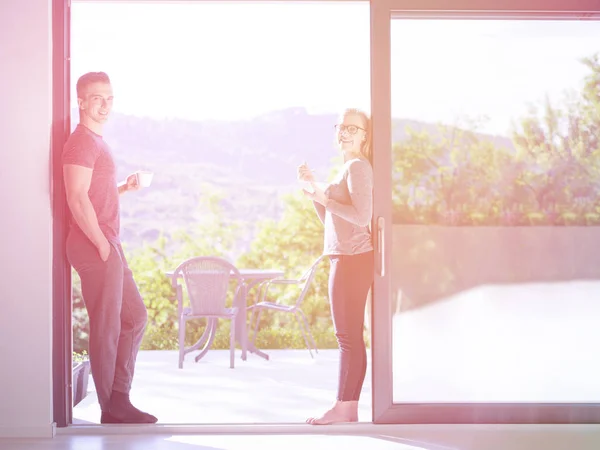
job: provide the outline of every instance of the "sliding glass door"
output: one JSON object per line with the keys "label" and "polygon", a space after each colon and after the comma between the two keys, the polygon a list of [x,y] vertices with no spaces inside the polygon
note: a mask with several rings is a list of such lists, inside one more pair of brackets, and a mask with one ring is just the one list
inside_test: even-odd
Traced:
{"label": "sliding glass door", "polygon": [[374,423],[596,423],[600,421],[600,367],[595,356],[600,330],[595,324],[600,314],[600,210],[598,204],[600,165],[600,25],[597,2],[502,2],[503,11],[488,0],[443,2],[427,1],[378,0],[371,3],[372,108],[374,129],[376,276],[374,288],[373,351]]}
{"label": "sliding glass door", "polygon": [[[189,354],[182,369],[178,369],[178,307],[170,279],[165,275],[191,256],[223,256],[241,269],[278,271],[291,278],[301,275],[323,251],[322,227],[296,178],[296,167],[306,160],[320,181],[327,181],[341,159],[333,137],[339,113],[347,107],[370,107],[369,52],[369,1],[224,1],[64,0],[62,6],[65,48],[57,46],[57,60],[66,66],[58,72],[56,102],[63,102],[55,120],[66,124],[67,135],[79,121],[75,83],[85,72],[101,70],[110,74],[115,94],[114,108],[103,135],[113,152],[119,181],[140,168],[155,173],[151,187],[121,198],[121,236],[130,267],[148,311],[149,320],[137,361],[132,401],[141,409],[153,411],[157,403],[163,405],[159,418],[160,424],[301,423],[316,412],[328,410],[335,395],[338,352],[327,295],[328,265],[323,261],[302,306],[322,362],[314,366],[303,336],[305,327],[288,314],[265,312],[258,323],[250,325],[251,311],[239,311],[253,344],[270,357],[268,362],[253,352],[244,362],[238,349],[234,371],[229,369],[229,321],[222,321],[216,329],[208,352]],[[72,271],[72,301],[69,265],[64,258],[64,233],[57,230],[57,257],[68,272],[56,271],[56,285],[65,287],[56,293],[56,333],[63,350],[62,365],[54,380],[65,392],[56,396],[68,411],[56,412],[58,424],[98,424],[101,414],[93,380],[86,377],[85,364],[71,368],[71,358],[86,361],[89,342],[89,322],[77,273]],[[187,325],[185,341],[188,349],[202,337],[206,321],[198,320]],[[371,421],[370,377],[366,379],[360,409],[360,421]],[[284,291],[270,289],[268,301],[296,302],[294,286]],[[233,403],[223,402],[222,392],[232,392],[232,382],[240,387]],[[62,186],[60,158],[55,159],[55,185]],[[258,299],[257,285],[248,292],[247,305]],[[72,381],[82,388],[66,399]],[[56,147],[59,157],[66,135],[60,135]],[[295,407],[281,409],[282,398]],[[56,192],[64,210],[64,192]],[[189,396],[188,391],[216,394]],[[66,222],[60,216],[57,221],[64,231]],[[242,369],[254,374],[240,378]]]}
{"label": "sliding glass door", "polygon": [[[600,421],[600,392],[595,352],[600,333],[595,323],[600,311],[600,252],[594,251],[600,238],[598,201],[600,114],[598,106],[600,95],[600,24],[596,0],[513,1],[463,0],[377,0],[371,2],[371,95],[374,132],[376,277],[373,289],[373,421],[377,423],[543,423]],[[69,1],[54,0],[55,50],[53,159],[54,171],[55,251],[54,287],[55,379],[55,419],[60,427],[71,423],[71,319],[70,274],[64,255],[66,209],[56,157],[69,130]]]}

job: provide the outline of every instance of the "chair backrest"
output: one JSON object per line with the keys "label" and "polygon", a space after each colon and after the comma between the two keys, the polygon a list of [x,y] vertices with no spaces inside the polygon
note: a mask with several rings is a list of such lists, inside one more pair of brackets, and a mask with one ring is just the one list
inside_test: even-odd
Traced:
{"label": "chair backrest", "polygon": [[322,255],[316,259],[313,263],[304,273],[301,277],[299,281],[304,281],[304,285],[300,294],[296,302],[296,307],[299,307],[309,289],[316,274],[316,270],[319,264],[326,256]]}
{"label": "chair backrest", "polygon": [[325,255],[320,255],[302,275],[299,280],[301,281],[305,281],[314,273],[316,268],[321,261],[325,258]]}
{"label": "chair backrest", "polygon": [[188,294],[192,315],[200,315],[222,314],[226,307],[226,301],[231,279],[237,279],[236,294],[240,286],[241,277],[238,269],[225,259],[218,257],[195,257],[182,262],[175,271],[175,276],[182,275]]}

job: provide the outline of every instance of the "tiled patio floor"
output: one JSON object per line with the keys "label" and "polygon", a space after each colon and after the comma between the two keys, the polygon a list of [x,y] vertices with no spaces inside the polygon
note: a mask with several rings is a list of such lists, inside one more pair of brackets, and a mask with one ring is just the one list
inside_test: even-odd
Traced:
{"label": "tiled patio floor", "polygon": [[[238,350],[235,369],[229,369],[229,352],[225,350],[212,350],[198,363],[194,362],[193,354],[187,356],[183,369],[177,369],[178,356],[176,351],[140,351],[131,397],[133,402],[141,409],[151,412],[159,418],[159,423],[187,423],[210,424],[239,423],[299,423],[329,407],[335,398],[338,372],[338,350],[321,350],[313,361],[307,350],[268,350],[271,359],[268,361],[249,353],[247,361],[242,361]],[[74,408],[74,424],[99,423],[100,411],[92,380],[90,376],[87,397]],[[359,415],[361,421],[371,422],[371,379],[369,366],[362,394]]]}

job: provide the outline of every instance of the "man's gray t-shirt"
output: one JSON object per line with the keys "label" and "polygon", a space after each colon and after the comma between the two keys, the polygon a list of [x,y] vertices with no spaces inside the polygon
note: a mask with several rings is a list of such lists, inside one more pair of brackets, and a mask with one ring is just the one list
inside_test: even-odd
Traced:
{"label": "man's gray t-shirt", "polygon": [[[93,170],[91,182],[88,194],[97,217],[100,228],[108,240],[112,242],[119,242],[120,215],[119,206],[119,196],[116,178],[116,166],[110,149],[102,137],[84,126],[79,124],[68,139],[64,146],[62,156],[62,165],[71,164],[85,167]],[[81,231],[75,221],[71,219],[71,227]]]}
{"label": "man's gray t-shirt", "polygon": [[346,162],[342,169],[325,191],[329,200],[326,208],[315,202],[315,207],[319,216],[325,227],[324,238],[324,255],[353,255],[367,252],[373,250],[371,235],[369,228],[372,219],[373,209],[373,171],[370,163],[365,158],[356,158]]}

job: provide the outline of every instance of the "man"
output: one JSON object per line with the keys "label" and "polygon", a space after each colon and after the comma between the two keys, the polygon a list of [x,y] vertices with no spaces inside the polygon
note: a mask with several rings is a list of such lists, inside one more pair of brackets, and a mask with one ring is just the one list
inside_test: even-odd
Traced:
{"label": "man", "polygon": [[156,423],[157,418],[134,407],[129,399],[136,357],[144,334],[147,318],[147,312],[123,253],[119,237],[120,219],[119,214],[119,194],[140,189],[135,174],[130,175],[125,182],[117,185],[115,164],[110,149],[102,138],[103,128],[112,109],[113,93],[109,78],[103,71],[84,74],[77,82],[77,92],[80,121],[63,148],[62,161],[67,201],[72,217],[70,230],[67,240],[67,258],[80,276],[83,299],[87,309],[90,323],[89,351],[92,374],[102,412],[101,423]]}

